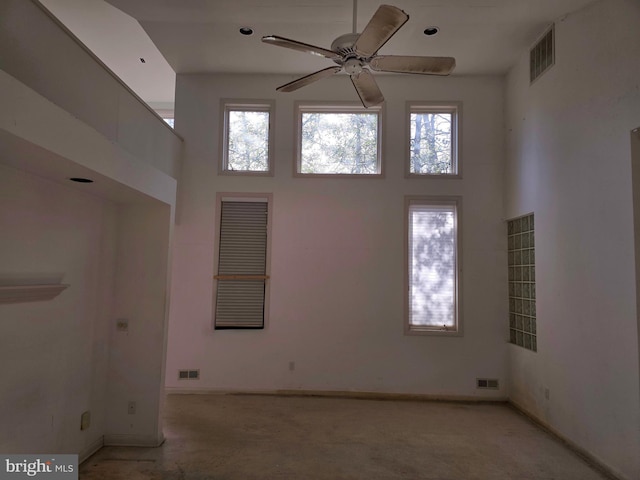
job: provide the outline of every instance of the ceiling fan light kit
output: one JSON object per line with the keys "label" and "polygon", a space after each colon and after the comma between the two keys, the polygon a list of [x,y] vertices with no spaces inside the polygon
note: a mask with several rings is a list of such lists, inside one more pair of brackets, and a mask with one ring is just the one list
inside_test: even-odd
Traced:
{"label": "ceiling fan light kit", "polygon": [[283,37],[272,35],[261,37],[264,43],[291,49],[323,57],[334,61],[338,66],[326,68],[295,80],[277,88],[278,92],[291,92],[324,78],[332,76],[343,70],[348,74],[365,108],[371,107],[384,102],[384,98],[371,71],[432,75],[449,75],[455,67],[455,59],[451,57],[376,55],[380,48],[408,21],[409,17],[402,9],[388,5],[381,5],[360,34],[356,33],[357,0],[354,0],[354,16],[353,20],[354,32],[342,35],[333,41],[330,50]]}

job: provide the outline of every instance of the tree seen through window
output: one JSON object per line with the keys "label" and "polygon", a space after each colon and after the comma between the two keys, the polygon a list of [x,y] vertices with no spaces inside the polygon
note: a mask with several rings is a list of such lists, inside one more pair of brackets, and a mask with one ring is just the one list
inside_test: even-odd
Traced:
{"label": "tree seen through window", "polygon": [[410,172],[418,174],[454,174],[454,164],[452,160],[452,114],[448,112],[412,112],[410,116]]}
{"label": "tree seen through window", "polygon": [[378,123],[379,115],[375,113],[363,113],[303,112],[301,118],[300,172],[310,174],[379,174],[378,137]]}
{"label": "tree seen through window", "polygon": [[226,170],[233,171],[266,172],[270,169],[268,163],[269,153],[269,111],[250,111],[230,110],[228,114],[228,138],[226,166]]}

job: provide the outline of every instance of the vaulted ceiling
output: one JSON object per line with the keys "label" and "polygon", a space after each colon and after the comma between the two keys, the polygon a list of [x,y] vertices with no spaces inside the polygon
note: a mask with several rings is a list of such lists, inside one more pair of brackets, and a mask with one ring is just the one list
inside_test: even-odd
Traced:
{"label": "vaulted ceiling", "polygon": [[[142,75],[158,79],[167,73],[150,73],[158,65],[149,65],[151,42],[133,34],[131,28],[118,27],[116,16],[104,13],[113,6],[137,20],[142,28],[176,73],[199,72],[270,73],[305,74],[333,65],[330,60],[264,44],[260,40],[261,36],[274,34],[327,48],[336,37],[352,31],[353,0],[107,0],[110,6],[99,0],[41,0],[73,31],[83,30],[83,36],[76,33],[91,49],[91,42],[99,45],[120,67],[108,65],[124,78],[117,68],[142,71]],[[387,0],[410,15],[409,22],[381,49],[380,54],[454,56],[458,63],[453,75],[505,74],[518,55],[529,47],[548,25],[585,6],[594,0]],[[358,0],[357,27],[360,32],[380,4],[381,0]],[[437,26],[440,31],[436,36],[426,36],[423,32],[429,26]],[[248,37],[239,33],[240,27],[251,27],[254,33]],[[100,27],[101,18],[110,25]],[[145,58],[146,64],[140,65],[140,58]]]}

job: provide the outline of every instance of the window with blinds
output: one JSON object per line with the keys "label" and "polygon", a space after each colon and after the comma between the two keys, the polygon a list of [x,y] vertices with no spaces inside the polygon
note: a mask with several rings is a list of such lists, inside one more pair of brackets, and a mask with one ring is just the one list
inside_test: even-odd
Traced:
{"label": "window with blinds", "polygon": [[214,329],[264,329],[265,317],[265,304],[268,275],[268,238],[269,198],[263,197],[236,198],[222,197],[219,201],[219,232],[217,254],[217,273],[214,277],[216,281]]}
{"label": "window with blinds", "polygon": [[460,201],[459,197],[408,197],[406,203],[407,237],[407,333],[424,333],[457,334],[461,333],[459,307],[460,298],[459,277],[460,265],[459,244],[460,231],[458,224]]}

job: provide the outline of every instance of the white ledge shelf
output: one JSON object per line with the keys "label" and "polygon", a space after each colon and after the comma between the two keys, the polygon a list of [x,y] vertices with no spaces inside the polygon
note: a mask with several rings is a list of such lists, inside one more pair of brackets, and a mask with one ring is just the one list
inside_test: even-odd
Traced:
{"label": "white ledge shelf", "polygon": [[32,285],[12,285],[4,286],[0,285],[0,304],[20,303],[51,300],[58,296],[64,290],[69,287],[69,284],[48,284]]}

